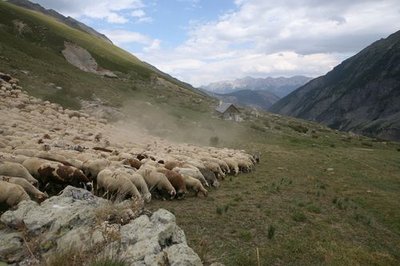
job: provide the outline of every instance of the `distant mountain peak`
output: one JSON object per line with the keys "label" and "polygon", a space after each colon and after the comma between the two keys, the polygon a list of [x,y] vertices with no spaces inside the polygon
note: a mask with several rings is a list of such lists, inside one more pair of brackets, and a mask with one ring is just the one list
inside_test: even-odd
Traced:
{"label": "distant mountain peak", "polygon": [[233,80],[228,80],[216,82],[211,83],[207,85],[200,87],[206,90],[211,92],[223,94],[241,90],[253,90],[268,91],[274,94],[279,97],[283,97],[285,96],[294,90],[308,82],[311,78],[303,76],[285,77],[276,77],[256,78],[249,76],[244,77]]}

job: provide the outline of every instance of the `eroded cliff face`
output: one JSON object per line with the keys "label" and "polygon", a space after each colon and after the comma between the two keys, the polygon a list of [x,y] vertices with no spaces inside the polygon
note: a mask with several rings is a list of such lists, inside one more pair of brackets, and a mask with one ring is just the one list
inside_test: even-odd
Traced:
{"label": "eroded cliff face", "polygon": [[270,110],[274,112],[320,122],[333,128],[348,131],[352,131],[366,135],[395,140],[400,140],[400,32],[396,32],[385,39],[379,40],[352,57],[343,62],[326,75],[313,80],[273,105]]}

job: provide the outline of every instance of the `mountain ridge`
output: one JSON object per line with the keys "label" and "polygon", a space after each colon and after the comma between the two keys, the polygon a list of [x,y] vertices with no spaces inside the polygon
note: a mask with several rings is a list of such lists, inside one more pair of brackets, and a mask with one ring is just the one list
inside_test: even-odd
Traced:
{"label": "mountain ridge", "polygon": [[6,2],[22,7],[28,9],[39,12],[41,13],[52,17],[69,26],[79,30],[83,31],[92,35],[100,38],[112,44],[112,41],[104,34],[100,33],[92,28],[83,23],[80,22],[73,18],[69,16],[65,16],[52,9],[47,9],[41,6],[40,4],[32,2],[28,0],[6,0]]}
{"label": "mountain ridge", "polygon": [[281,98],[272,93],[268,91],[264,90],[239,90],[229,93],[225,94],[211,93],[212,96],[224,102],[228,102],[259,109],[266,111],[276,102]]}
{"label": "mountain ridge", "polygon": [[283,97],[295,89],[303,85],[311,79],[311,78],[303,76],[283,77],[279,77],[275,78],[271,77],[261,78],[255,78],[248,76],[243,78],[232,80],[227,80],[216,82],[211,83],[207,85],[201,86],[201,88],[212,92],[223,94],[229,93],[240,90],[265,90],[270,92],[280,97]]}
{"label": "mountain ridge", "polygon": [[270,111],[277,113],[320,122],[333,128],[387,139],[400,140],[400,134],[400,79],[400,30],[383,39],[377,41],[368,46],[352,57],[345,60],[325,75],[314,79],[282,99],[271,107]]}

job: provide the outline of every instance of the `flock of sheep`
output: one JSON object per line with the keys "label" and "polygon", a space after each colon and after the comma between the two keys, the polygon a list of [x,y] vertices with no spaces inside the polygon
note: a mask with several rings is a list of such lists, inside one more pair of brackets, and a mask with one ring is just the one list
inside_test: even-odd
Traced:
{"label": "flock of sheep", "polygon": [[31,199],[41,202],[51,195],[55,195],[68,185],[86,188],[99,196],[120,200],[128,198],[142,199],[148,203],[153,196],[168,199],[182,199],[189,191],[206,196],[210,187],[217,187],[227,174],[236,175],[240,172],[250,172],[259,159],[243,151],[174,143],[142,133],[137,130],[133,131],[117,125],[108,125],[105,120],[95,118],[81,112],[65,109],[59,105],[27,95],[18,85],[18,80],[0,72],[0,203],[7,208],[15,206],[21,201]]}

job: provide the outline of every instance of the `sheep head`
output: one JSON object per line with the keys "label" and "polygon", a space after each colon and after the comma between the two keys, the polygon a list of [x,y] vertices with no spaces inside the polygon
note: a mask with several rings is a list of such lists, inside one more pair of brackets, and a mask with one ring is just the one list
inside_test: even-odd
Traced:
{"label": "sheep head", "polygon": [[169,192],[170,197],[171,195],[170,199],[173,199],[176,195],[176,191],[173,187]]}

